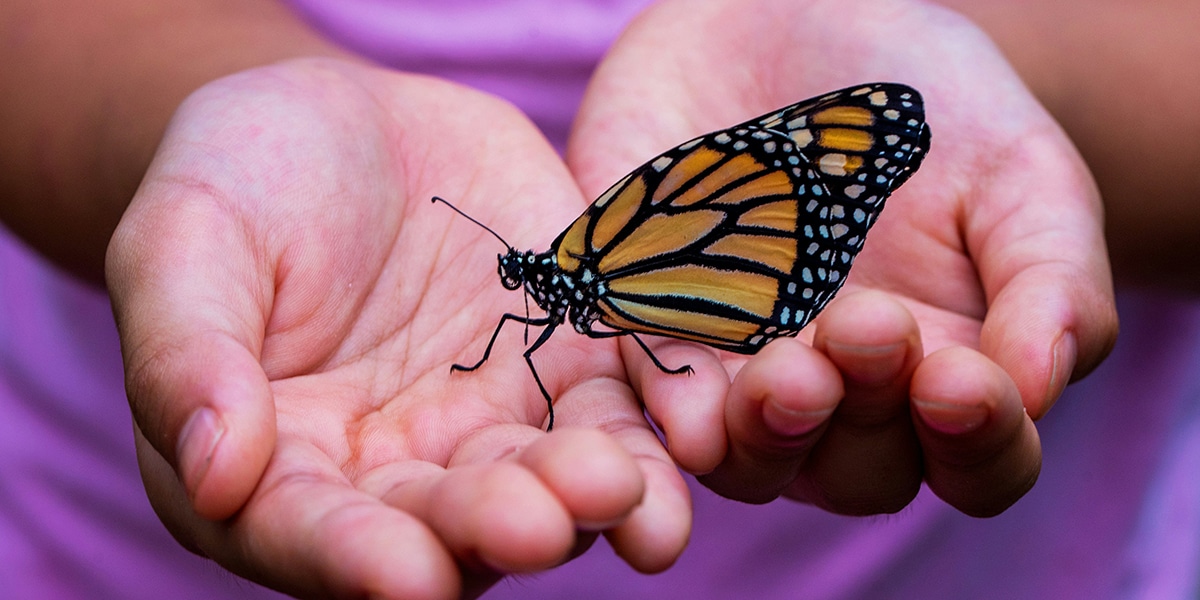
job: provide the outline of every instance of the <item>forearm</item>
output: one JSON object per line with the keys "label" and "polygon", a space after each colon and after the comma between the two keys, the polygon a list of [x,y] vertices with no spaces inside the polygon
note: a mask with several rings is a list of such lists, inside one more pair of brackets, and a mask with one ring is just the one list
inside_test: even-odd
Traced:
{"label": "forearm", "polygon": [[1166,0],[1159,2],[1127,2],[1120,0],[1057,3],[1038,0],[940,0],[974,20],[992,36],[1037,95],[1068,132],[1093,171],[1106,205],[1108,239],[1117,280],[1150,282],[1194,290],[1200,288],[1200,109],[1200,36],[1195,36],[1195,25],[1200,22],[1200,4],[1186,0]]}
{"label": "forearm", "polygon": [[275,0],[113,0],[99,3],[86,0],[48,0],[34,3],[0,2],[0,39],[5,40],[6,67],[0,71],[0,220],[54,262],[91,280],[102,281],[104,253],[109,238],[150,161],[170,117],[182,99],[199,86],[222,75],[291,57],[339,54],[339,50],[321,39]]}

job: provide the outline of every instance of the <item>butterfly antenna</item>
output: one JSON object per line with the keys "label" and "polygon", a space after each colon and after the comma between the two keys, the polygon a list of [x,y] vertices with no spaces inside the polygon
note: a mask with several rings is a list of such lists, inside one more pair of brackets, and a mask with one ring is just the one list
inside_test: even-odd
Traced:
{"label": "butterfly antenna", "polygon": [[446,205],[459,214],[482,228],[495,237],[511,250],[512,246],[505,241],[500,235],[479,221],[468,215],[441,197],[435,196],[431,200],[432,203],[441,202]]}

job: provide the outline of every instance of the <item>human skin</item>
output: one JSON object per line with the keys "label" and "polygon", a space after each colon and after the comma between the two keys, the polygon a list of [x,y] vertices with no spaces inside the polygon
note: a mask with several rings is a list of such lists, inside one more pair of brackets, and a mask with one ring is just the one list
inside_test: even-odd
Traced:
{"label": "human skin", "polygon": [[1036,95],[1072,138],[1087,162],[1102,192],[1106,213],[1106,235],[1117,280],[1122,283],[1171,289],[1194,293],[1200,285],[1200,244],[1195,243],[1200,226],[1200,171],[1194,167],[1200,163],[1200,110],[1200,75],[1194,67],[1200,56],[1200,42],[1193,25],[1200,20],[1200,3],[1177,0],[1132,3],[1115,0],[1068,2],[941,0],[945,4],[979,23],[993,38]]}
{"label": "human skin", "polygon": [[[7,88],[44,92],[4,96],[4,156],[51,157],[55,164],[7,163],[3,182],[18,200],[5,209],[6,223],[57,262],[95,279],[111,229],[125,217],[110,247],[109,284],[121,329],[144,476],[155,508],[181,543],[250,578],[304,596],[371,591],[400,598],[478,593],[503,573],[541,569],[566,559],[603,530],[626,561],[645,571],[666,568],[683,547],[691,517],[673,459],[724,495],[760,502],[782,494],[852,515],[894,511],[906,504],[922,480],[958,509],[981,515],[1002,511],[1031,485],[1040,461],[1033,418],[1045,414],[1069,377],[1082,375],[1104,355],[1116,331],[1095,192],[1071,145],[976,29],[931,5],[902,2],[858,3],[853,14],[824,3],[763,3],[754,11],[718,2],[693,13],[670,1],[641,16],[603,65],[581,111],[565,170],[525,120],[500,102],[444,84],[372,68],[328,45],[271,3],[199,4],[179,22],[166,4],[155,21],[136,3],[108,3],[105,19],[80,20],[71,36],[33,35],[19,64],[37,67],[5,78]],[[427,203],[430,195],[443,194],[523,247],[542,248],[603,188],[644,159],[688,137],[844,84],[884,78],[911,82],[925,93],[935,137],[932,158],[890,202],[844,294],[817,323],[813,346],[781,339],[750,361],[671,341],[655,345],[664,362],[693,364],[693,378],[661,377],[634,349],[563,333],[538,358],[563,430],[543,436],[544,405],[517,352],[497,352],[485,370],[451,378],[448,365],[476,357],[504,303],[520,304],[494,281],[494,240]],[[739,26],[751,32],[787,30],[714,52],[691,45]],[[72,73],[73,43],[115,54],[96,74]],[[635,389],[668,437],[669,457],[643,422]],[[4,24],[25,23],[38,7],[6,7]],[[50,226],[44,196],[72,228],[67,236]],[[1074,331],[1074,348],[1053,349],[1064,330]],[[792,66],[777,59],[838,56]],[[37,140],[68,152],[29,152]],[[144,173],[147,178],[128,212],[124,205]],[[108,33],[137,29],[154,41]],[[246,28],[244,39],[225,34],[233,23]],[[79,86],[63,95],[45,81]],[[967,92],[1001,85],[1006,95]],[[43,171],[62,183],[37,186]],[[186,25],[195,36],[164,35]],[[937,277],[910,267],[935,264]],[[289,56],[333,58],[278,63]],[[530,157],[518,170],[510,156]]]}
{"label": "human skin", "polygon": [[[559,401],[593,407],[588,419],[564,413],[553,436],[542,433],[545,406],[518,353],[498,353],[480,373],[452,375],[449,366],[480,350],[475,332],[505,296],[494,284],[494,254],[469,251],[493,239],[428,199],[440,191],[519,241],[537,233],[526,213],[563,218],[583,199],[555,152],[520,113],[493,98],[444,82],[341,61],[302,60],[242,73],[208,84],[182,105],[110,246],[109,281],[124,347],[130,399],[138,424],[139,457],[154,507],[179,539],[237,572],[301,596],[316,590],[367,589],[405,598],[476,592],[503,574],[543,569],[563,561],[602,530],[635,568],[652,571],[667,567],[685,543],[691,520],[685,484],[650,428],[624,378],[615,346],[571,337],[554,355],[574,365],[570,379],[552,365],[543,368]],[[511,169],[506,158],[516,152],[528,170]],[[241,554],[245,540],[254,540],[255,553]]]}
{"label": "human skin", "polygon": [[1089,372],[1109,350],[1117,330],[1099,198],[1085,165],[1071,143],[983,34],[962,17],[933,5],[906,2],[764,2],[658,3],[627,30],[595,75],[568,150],[568,161],[588,196],[657,148],[806,96],[864,81],[898,79],[922,91],[934,140],[920,172],[893,194],[861,253],[838,302],[816,324],[813,343],[845,385],[845,394],[807,395],[789,388],[800,383],[786,354],[804,344],[782,339],[751,360],[669,340],[654,347],[665,364],[692,364],[698,376],[685,378],[663,376],[628,346],[623,354],[634,384],[667,435],[673,456],[723,495],[750,501],[770,500],[781,493],[844,514],[895,512],[910,502],[924,480],[936,494],[969,515],[995,515],[1025,493],[1036,479],[1041,455],[1033,420],[1045,415],[1070,379]]}

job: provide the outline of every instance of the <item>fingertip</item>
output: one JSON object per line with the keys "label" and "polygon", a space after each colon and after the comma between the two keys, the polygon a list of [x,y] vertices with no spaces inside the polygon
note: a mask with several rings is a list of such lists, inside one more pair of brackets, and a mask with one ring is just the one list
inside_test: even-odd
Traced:
{"label": "fingertip", "polygon": [[[274,425],[273,411],[263,411],[261,403],[247,401],[245,407],[235,412],[218,413],[205,406],[198,410],[189,421],[203,423],[195,432],[190,432],[180,439],[180,460],[178,471],[198,515],[209,520],[221,520],[232,516],[250,499],[268,465],[275,445],[277,431]],[[266,418],[255,413],[270,412]]]}
{"label": "fingertip", "polygon": [[730,389],[727,417],[731,436],[741,440],[744,445],[768,437],[788,439],[808,433],[828,420],[844,393],[841,377],[834,365],[811,347],[792,339],[781,339],[770,344],[747,362],[738,373]]}
{"label": "fingertip", "polygon": [[887,293],[867,290],[854,293],[833,304],[819,323],[814,339],[814,347],[828,355],[851,388],[878,388],[908,384],[904,380],[922,357],[923,351],[918,323],[909,310]]}
{"label": "fingertip", "polygon": [[876,290],[860,290],[839,297],[823,312],[818,324],[817,339],[834,340],[853,345],[888,345],[905,339],[917,332],[917,322],[908,309],[890,294]]}
{"label": "fingertip", "polygon": [[713,350],[692,343],[671,340],[655,341],[652,348],[659,360],[670,369],[685,365],[692,366],[692,373],[664,373],[656,367],[643,350],[631,342],[622,342],[622,350],[632,387],[644,403],[651,418],[662,432],[669,452],[680,467],[691,473],[706,473],[715,468],[725,456],[727,445],[725,430],[725,405],[730,383],[728,372]]}
{"label": "fingertip", "polygon": [[610,436],[598,430],[564,428],[538,439],[521,453],[519,461],[528,467],[551,489],[574,519],[576,528],[588,531],[598,531],[616,526],[626,518],[641,501],[645,490],[645,483],[636,461]]}
{"label": "fingertip", "polygon": [[1041,465],[1040,441],[1034,424],[1024,410],[1019,392],[1006,372],[981,353],[962,347],[949,347],[931,354],[919,367],[913,378],[912,403],[925,455],[926,479],[931,489],[941,498],[965,514],[978,517],[993,516],[1004,511],[1031,489],[1039,474]]}
{"label": "fingertip", "polygon": [[768,345],[740,369],[731,388],[726,413],[730,449],[726,458],[717,469],[700,477],[700,482],[722,496],[748,503],[764,503],[776,499],[796,477],[803,463],[829,423],[844,393],[841,379],[836,369],[825,356],[808,345],[793,339],[780,339]]}
{"label": "fingertip", "polygon": [[[987,421],[999,407],[1012,411],[1021,407],[1019,395],[1014,383],[1004,370],[982,353],[962,346],[951,346],[933,352],[919,364],[913,374],[910,391],[919,416],[934,421],[943,416],[947,417],[945,429],[961,429],[963,422],[977,427]],[[928,412],[921,409],[928,406]]]}
{"label": "fingertip", "polygon": [[1010,374],[1031,417],[1036,420],[1045,415],[1061,395],[1067,384],[1087,374],[1105,358],[1115,344],[1119,323],[1110,287],[1104,284],[1106,278],[1088,277],[1069,265],[1044,265],[1016,276],[994,300],[985,320],[980,339],[981,350]]}
{"label": "fingertip", "polygon": [[613,549],[626,563],[639,572],[649,574],[662,572],[674,564],[688,544],[692,525],[692,508],[689,491],[678,471],[667,462],[642,460],[643,466],[649,470],[646,477],[647,487],[643,500],[626,521],[617,527],[606,531],[605,535]]}
{"label": "fingertip", "polygon": [[502,573],[528,573],[556,566],[568,557],[576,541],[576,532],[572,516],[548,487],[529,468],[515,462],[500,461],[494,463],[452,468],[433,485],[422,484],[428,491],[416,495],[426,497],[418,503],[427,507],[428,514],[414,513],[419,518],[424,518],[458,558],[474,569],[492,570]]}
{"label": "fingertip", "polygon": [[1016,389],[1003,371],[982,354],[966,347],[954,346],[935,351],[925,358],[913,374],[910,394],[915,416],[920,422],[933,431],[946,436],[960,436],[976,430],[993,419],[995,410],[1007,395],[1019,404]]}
{"label": "fingertip", "polygon": [[196,513],[207,520],[222,520],[236,513],[249,499],[267,466],[275,446],[276,432],[271,389],[264,373],[246,349],[226,337],[197,339],[179,353],[159,355],[157,368],[141,370],[154,372],[154,380],[139,380],[134,415],[148,440],[158,440],[155,446],[174,466]]}

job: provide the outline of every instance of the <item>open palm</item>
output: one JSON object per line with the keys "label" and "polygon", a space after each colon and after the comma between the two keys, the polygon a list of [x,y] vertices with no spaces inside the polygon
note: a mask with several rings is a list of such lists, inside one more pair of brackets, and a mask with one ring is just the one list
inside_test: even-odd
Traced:
{"label": "open palm", "polygon": [[179,540],[236,571],[293,594],[372,592],[419,597],[477,593],[505,573],[547,568],[568,558],[598,532],[609,529],[614,546],[638,569],[661,570],[680,552],[691,522],[685,488],[626,383],[615,344],[567,335],[538,357],[543,379],[562,405],[559,431],[545,436],[546,406],[522,360],[520,329],[507,330],[486,369],[451,374],[450,364],[477,360],[500,314],[522,308],[521,296],[505,291],[495,279],[496,240],[429,198],[440,193],[519,243],[546,245],[546,234],[579,212],[584,201],[560,159],[519,112],[492,98],[434,80],[332,62],[300,61],[244,73],[210,84],[184,103],[110,248],[109,278],[121,332],[143,471],[155,507]]}

